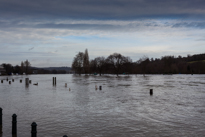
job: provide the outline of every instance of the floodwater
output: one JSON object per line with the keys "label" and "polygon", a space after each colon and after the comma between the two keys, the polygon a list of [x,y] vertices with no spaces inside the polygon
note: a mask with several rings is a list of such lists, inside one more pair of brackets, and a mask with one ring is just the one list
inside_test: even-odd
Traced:
{"label": "floodwater", "polygon": [[[14,79],[15,81],[10,84],[5,80],[0,85],[0,106],[3,110],[3,132],[2,137],[11,137],[12,114],[17,114],[17,137],[27,137],[31,136],[31,124],[34,120],[37,124],[37,137],[61,137],[68,134],[68,137],[149,137],[147,136],[157,137],[161,136],[166,137],[180,137],[182,136],[191,137],[195,136],[200,137],[205,136],[205,75],[148,75],[144,77],[140,75],[121,76],[117,78],[113,75],[99,76],[77,76],[69,74],[65,75],[49,75],[9,76],[9,80]],[[25,78],[27,77],[33,82],[27,88],[25,85]],[[57,77],[57,86],[52,85],[52,77]],[[148,90],[153,89],[153,94],[151,97]],[[101,85],[103,90],[95,89],[96,84],[98,88]],[[6,79],[7,76],[1,76],[0,79]],[[32,84],[38,82],[38,87]],[[22,79],[23,83],[19,83],[20,79]],[[67,82],[67,87],[64,86]]]}

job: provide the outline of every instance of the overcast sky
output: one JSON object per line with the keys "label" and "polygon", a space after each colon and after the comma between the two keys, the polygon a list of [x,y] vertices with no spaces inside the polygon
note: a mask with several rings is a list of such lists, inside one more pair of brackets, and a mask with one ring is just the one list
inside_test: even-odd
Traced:
{"label": "overcast sky", "polygon": [[0,0],[0,64],[5,63],[10,63],[13,65],[20,65],[21,61],[29,60],[32,66],[39,67],[71,66],[73,58],[79,51],[84,52],[87,47],[90,59],[100,56],[106,57],[115,52],[120,53],[125,56],[130,56],[133,61],[137,61],[141,57],[145,55],[151,58],[160,58],[165,55],[184,56],[202,53],[205,53],[205,0]]}

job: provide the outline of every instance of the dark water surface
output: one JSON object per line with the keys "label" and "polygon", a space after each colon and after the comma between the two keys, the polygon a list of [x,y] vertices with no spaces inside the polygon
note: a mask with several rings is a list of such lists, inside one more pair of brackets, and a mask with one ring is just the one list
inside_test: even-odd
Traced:
{"label": "dark water surface", "polygon": [[[2,137],[11,137],[11,126],[12,114],[17,113],[17,127],[18,137],[29,137],[31,133],[31,124],[34,120],[37,124],[37,132],[38,137],[61,137],[66,134],[70,137],[146,137],[151,136],[156,137],[160,136],[175,137],[185,136],[190,137],[196,136],[200,137],[205,136],[205,75],[148,75],[144,77],[140,75],[121,76],[117,79],[114,75],[108,76],[95,76],[55,75],[33,75],[27,76],[10,76],[9,79],[16,79],[10,84],[6,81],[0,84],[0,107],[3,108],[3,133]],[[25,78],[28,77],[32,80],[32,84],[38,82],[38,86],[31,84],[27,88],[25,85]],[[57,84],[54,88],[52,84],[52,77],[57,77]],[[154,96],[149,96],[149,89],[153,88]],[[102,90],[96,90],[94,85],[102,86]],[[6,79],[6,76],[0,76],[0,79]],[[18,82],[23,78],[23,83]],[[65,88],[65,83],[69,84]]]}

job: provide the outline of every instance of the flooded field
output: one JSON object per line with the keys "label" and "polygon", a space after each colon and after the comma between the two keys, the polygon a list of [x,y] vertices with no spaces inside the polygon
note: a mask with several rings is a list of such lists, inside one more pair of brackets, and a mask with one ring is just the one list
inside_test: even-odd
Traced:
{"label": "flooded field", "polygon": [[[0,76],[0,80],[4,79],[4,83],[0,83],[0,106],[3,110],[3,132],[2,137],[11,137],[12,114],[17,113],[17,137],[29,137],[31,134],[31,124],[34,120],[37,124],[37,137],[61,137],[66,134],[70,137],[146,137],[150,136],[155,137],[163,136],[172,137],[179,137],[183,136],[190,137],[196,136],[201,137],[205,135],[205,75],[148,75],[144,77],[140,75],[121,76],[117,79],[115,75],[95,76],[55,75],[33,75],[27,76],[9,76],[9,80],[14,79],[10,84],[5,80],[7,76]],[[25,85],[25,77],[33,81],[27,88]],[[57,86],[52,85],[52,77],[57,77]],[[153,88],[153,96],[150,97],[149,90]],[[96,84],[97,87],[102,86],[102,90],[95,89]],[[20,79],[22,79],[23,83],[19,83]],[[32,84],[38,82],[38,86]],[[67,87],[64,86],[67,82]]]}

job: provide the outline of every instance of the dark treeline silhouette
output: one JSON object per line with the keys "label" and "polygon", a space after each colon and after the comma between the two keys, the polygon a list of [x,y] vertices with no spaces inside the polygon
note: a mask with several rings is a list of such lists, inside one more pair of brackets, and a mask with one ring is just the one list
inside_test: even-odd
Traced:
{"label": "dark treeline silhouette", "polygon": [[[169,56],[164,56],[160,58],[149,58],[145,56],[141,57],[138,61],[133,62],[130,57],[126,57],[118,53],[114,53],[110,55],[106,58],[107,57],[97,57],[93,59],[89,60],[88,50],[86,49],[84,53],[80,52],[75,56],[72,65],[72,69],[75,73],[80,74],[100,74],[98,75],[107,74],[116,74],[117,76],[120,74],[144,74],[142,75],[149,74],[205,74],[205,53],[203,54],[189,55],[186,57],[177,56],[179,57]],[[0,68],[1,75],[11,75],[12,73],[17,74],[61,74],[72,73],[68,67],[46,68],[39,68],[31,67],[30,61],[26,60],[27,61],[22,61],[20,67],[19,65],[13,66],[10,64],[3,63],[1,66],[5,69]]]}
{"label": "dark treeline silhouette", "polygon": [[19,65],[13,66],[10,64],[3,63],[1,66],[4,68],[0,70],[0,74],[2,75],[6,75],[19,74],[19,75],[24,74],[64,74],[68,73],[68,72],[70,68],[66,67],[55,67],[45,68],[41,68],[31,67],[31,63],[27,60],[26,61],[22,61],[20,67]]}
{"label": "dark treeline silhouette", "polygon": [[3,67],[5,71],[3,71],[2,75],[11,75],[12,73],[19,74],[31,74],[32,72],[31,65],[29,61],[27,60],[23,62],[22,60],[20,67],[19,65],[13,66],[10,64],[3,63],[1,66],[3,66]]}
{"label": "dark treeline silhouette", "polygon": [[68,72],[65,70],[60,70],[52,69],[54,70],[42,69],[35,69],[34,72],[34,74],[65,74]]}
{"label": "dark treeline silhouette", "polygon": [[74,58],[72,65],[72,69],[79,75],[83,73],[84,74],[92,73],[96,74],[99,73],[100,75],[106,73],[112,74],[116,74],[118,77],[118,74],[120,74],[125,70],[129,71],[129,67],[131,70],[132,60],[128,57],[126,57],[118,53],[115,53],[111,55],[106,58],[102,57],[98,57],[92,60],[88,61],[89,58],[87,49],[86,48],[85,53],[81,52],[78,53]]}
{"label": "dark treeline silhouette", "polygon": [[[85,69],[85,64],[84,60],[85,54],[86,53],[80,52],[74,57],[74,59],[72,64],[72,68],[74,72],[80,75],[81,74],[87,74],[88,72],[91,74],[100,74],[98,75],[107,74],[116,74],[117,76],[120,74],[144,74],[142,75],[149,74],[205,74],[205,54],[189,55],[187,57],[183,57],[179,56],[178,57],[170,56],[164,56],[160,58],[155,58],[155,59],[144,56],[138,60],[139,61],[134,62],[129,58],[131,57],[126,57],[122,55],[119,53],[114,53],[108,56],[107,58],[103,57],[97,57],[89,61],[89,62]],[[88,56],[87,48],[86,50],[87,53],[86,58],[90,58]]]}
{"label": "dark treeline silhouette", "polygon": [[183,57],[179,56],[178,57],[170,56],[164,56],[160,58],[162,59],[156,59],[150,58],[152,59],[147,58],[144,61],[140,62],[136,62],[136,66],[134,71],[133,69],[133,73],[137,73],[154,74],[193,74],[193,73],[198,74],[205,74],[205,54],[200,54],[196,55],[192,55],[194,56],[188,55],[187,57]]}

